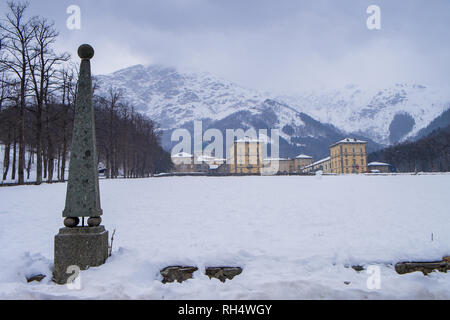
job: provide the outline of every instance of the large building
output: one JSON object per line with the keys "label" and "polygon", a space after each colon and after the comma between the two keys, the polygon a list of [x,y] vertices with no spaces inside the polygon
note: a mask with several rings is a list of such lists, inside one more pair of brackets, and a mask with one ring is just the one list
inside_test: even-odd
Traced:
{"label": "large building", "polygon": [[184,152],[179,152],[181,153],[174,154],[171,156],[173,164],[174,164],[174,172],[183,173],[193,172],[195,171],[194,162],[194,156],[191,154]]}
{"label": "large building", "polygon": [[350,138],[346,138],[330,146],[331,168],[331,173],[339,174],[352,173],[362,173],[367,172],[367,142],[356,139]]}
{"label": "large building", "polygon": [[211,166],[219,166],[225,163],[226,161],[225,159],[219,158],[214,157],[206,155],[202,155],[197,158],[197,162],[199,163],[203,163],[207,164]]}
{"label": "large building", "polygon": [[304,168],[314,163],[314,161],[313,157],[307,155],[301,154],[292,160],[292,173],[301,173],[303,169]]}
{"label": "large building", "polygon": [[[234,141],[230,151],[230,157],[225,164],[225,159],[218,159],[214,157],[205,155],[198,157],[194,163],[194,156],[183,152],[172,156],[172,160],[175,165],[175,172],[183,173],[198,172],[196,173],[235,174],[308,174],[320,171],[324,173],[340,174],[361,173],[368,172],[367,155],[366,147],[367,142],[352,138],[346,138],[330,146],[330,156],[315,162],[311,156],[302,154],[293,159],[279,158],[263,158],[263,145],[264,141],[254,138],[247,137]],[[380,172],[386,172],[389,167],[381,165],[378,163],[371,163],[371,169]]]}
{"label": "large building", "polygon": [[172,155],[172,161],[174,164],[174,168],[173,172],[180,173],[207,173],[211,170],[215,170],[225,163],[225,159],[222,159],[204,155],[197,157],[197,161],[194,161],[195,158],[194,155],[185,152],[182,152]]}
{"label": "large building", "polygon": [[230,173],[237,174],[260,174],[262,170],[263,164],[263,145],[264,141],[258,139],[246,137],[245,138],[234,141],[230,151],[230,155],[229,164]]}
{"label": "large building", "polygon": [[264,173],[267,174],[288,174],[292,173],[293,166],[293,162],[291,159],[279,158],[267,158],[263,160]]}

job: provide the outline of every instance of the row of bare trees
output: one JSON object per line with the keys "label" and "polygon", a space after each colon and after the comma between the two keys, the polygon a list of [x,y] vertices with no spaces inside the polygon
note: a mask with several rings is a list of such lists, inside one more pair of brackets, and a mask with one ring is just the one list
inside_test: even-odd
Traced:
{"label": "row of bare trees", "polygon": [[[72,63],[68,53],[56,53],[53,48],[58,35],[53,23],[42,17],[27,17],[28,3],[18,2],[8,2],[8,11],[0,21],[0,141],[4,148],[2,180],[10,179],[22,184],[29,178],[33,167],[36,174],[36,183],[41,183],[44,179],[50,182],[57,180],[63,181],[66,177],[66,164],[69,157],[72,127],[77,88],[77,66]],[[150,119],[136,112],[124,102],[121,90],[110,88],[108,96],[95,98],[99,161],[106,166],[107,177],[114,178],[122,175],[126,177],[143,177],[153,173],[168,170],[171,164],[169,155],[161,148],[156,126]]]}
{"label": "row of bare trees", "polygon": [[[12,94],[5,95],[5,99],[10,99],[17,109],[17,121],[14,125],[17,129],[15,134],[18,145],[18,184],[24,184],[25,156],[25,117],[28,95],[30,91],[34,93],[31,99],[35,100],[36,108],[35,112],[37,127],[36,134],[38,138],[37,158],[41,158],[42,111],[55,77],[56,65],[60,62],[68,61],[69,56],[65,54],[58,55],[50,48],[58,35],[52,23],[48,22],[45,18],[37,17],[28,18],[26,15],[27,3],[8,2],[9,11],[0,22],[1,45],[0,52],[0,70],[2,74],[2,90]],[[38,183],[40,174],[38,172]],[[41,166],[38,170],[42,170]]]}
{"label": "row of bare trees", "polygon": [[163,150],[160,143],[160,136],[154,122],[146,116],[136,112],[133,107],[129,106],[123,99],[123,93],[120,89],[108,88],[108,94],[102,97],[95,96],[96,123],[97,135],[97,143],[99,158],[104,165],[105,174],[107,178],[116,178],[120,176],[128,178],[148,177],[152,174],[162,172],[167,172],[171,170],[172,166],[171,158],[169,153]]}

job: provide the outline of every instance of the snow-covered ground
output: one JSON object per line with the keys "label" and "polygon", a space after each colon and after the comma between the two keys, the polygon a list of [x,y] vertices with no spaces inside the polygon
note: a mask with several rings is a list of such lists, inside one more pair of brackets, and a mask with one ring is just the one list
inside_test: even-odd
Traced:
{"label": "snow-covered ground", "polygon": [[[70,298],[117,299],[395,299],[450,299],[450,275],[436,272],[425,277],[420,273],[399,276],[392,265],[400,261],[436,261],[450,254],[450,175],[430,175],[426,176],[328,176],[306,177],[181,177],[107,181],[103,179],[100,184],[105,227],[111,232],[116,228],[113,255],[104,266],[81,272],[82,289],[74,290],[54,284],[50,279],[53,255],[53,238],[62,224],[61,213],[64,207],[65,184],[0,188],[0,299],[59,299]],[[162,284],[159,270],[170,265],[191,265],[200,267],[193,279],[180,284]],[[244,270],[242,274],[225,283],[210,279],[201,272],[208,266],[241,266]],[[348,265],[380,266],[381,288],[373,290],[366,287],[369,276],[365,271],[357,273]],[[47,274],[47,278],[40,283],[27,284],[25,277],[37,273]]]}

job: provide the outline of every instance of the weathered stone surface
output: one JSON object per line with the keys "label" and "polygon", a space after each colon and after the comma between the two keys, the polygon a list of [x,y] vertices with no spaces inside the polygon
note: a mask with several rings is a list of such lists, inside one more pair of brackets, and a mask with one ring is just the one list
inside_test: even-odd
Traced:
{"label": "weathered stone surface", "polygon": [[26,278],[28,283],[35,281],[40,282],[47,276],[42,274],[36,274],[38,275],[33,275]]}
{"label": "weathered stone surface", "polygon": [[73,228],[79,225],[80,219],[77,217],[66,217],[64,221],[64,225],[69,228]]}
{"label": "weathered stone surface", "polygon": [[[55,236],[55,248],[53,278],[58,284],[65,284],[72,273],[66,273],[69,266],[76,266],[81,270],[102,265],[108,257],[108,233],[102,225],[100,227],[102,211],[100,203],[97,158],[95,129],[94,110],[92,100],[93,95],[90,60],[94,55],[94,49],[89,45],[85,44],[79,47],[78,53],[81,59],[77,96],[75,104],[75,114],[69,170],[69,178],[67,188],[65,208],[63,212],[64,221],[66,228],[60,229],[59,234]],[[89,217],[88,222],[89,227],[77,227],[80,217]]]}
{"label": "weathered stone surface", "polygon": [[187,266],[189,267],[173,266],[172,267],[168,267],[160,271],[160,272],[163,277],[163,283],[171,283],[176,281],[180,283],[189,279],[193,279],[193,273],[197,271],[198,269],[199,268]]}
{"label": "weathered stone surface", "polygon": [[96,227],[100,225],[102,221],[101,217],[92,217],[88,219],[88,226],[91,227]]}
{"label": "weathered stone surface", "polygon": [[442,272],[447,273],[448,270],[450,270],[450,264],[444,260],[440,262],[403,262],[395,264],[395,269],[398,274],[405,274],[415,272],[422,272],[425,276],[432,272],[436,270]]}
{"label": "weathered stone surface", "polygon": [[68,228],[64,228],[60,229],[59,234],[55,236],[54,261],[53,280],[59,284],[66,284],[67,280],[71,275],[66,273],[68,267],[73,265],[78,266],[81,270],[85,270],[91,267],[95,267],[104,264],[108,257],[108,233],[103,226],[87,228],[86,227]]}
{"label": "weathered stone surface", "polygon": [[214,278],[218,279],[222,282],[224,282],[227,280],[231,280],[236,276],[241,274],[242,272],[242,268],[238,267],[208,267],[210,268],[206,268],[206,274],[210,279]]}
{"label": "weathered stone surface", "polygon": [[79,56],[82,58],[78,83],[77,99],[75,105],[75,114],[70,162],[68,183],[65,208],[63,212],[63,217],[98,217],[102,215],[99,192],[95,128],[94,113],[92,98],[93,94],[90,61],[89,59],[93,57],[94,51],[92,47],[88,45],[82,45],[79,49]]}
{"label": "weathered stone surface", "polygon": [[78,50],[78,54],[81,59],[92,59],[94,55],[94,50],[91,46],[87,44],[84,44],[80,46]]}

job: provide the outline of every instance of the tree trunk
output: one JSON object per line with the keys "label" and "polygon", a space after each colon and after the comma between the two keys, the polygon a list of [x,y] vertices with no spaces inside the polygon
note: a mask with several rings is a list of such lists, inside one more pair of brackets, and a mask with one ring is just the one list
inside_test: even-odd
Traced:
{"label": "tree trunk", "polygon": [[66,145],[64,143],[63,148],[61,162],[60,177],[60,181],[63,182],[65,181],[65,177],[66,163],[66,153],[67,153],[66,149]]}
{"label": "tree trunk", "polygon": [[447,153],[446,161],[447,163],[447,172],[449,172],[450,170],[450,160],[449,162],[450,157],[450,153]]}
{"label": "tree trunk", "polygon": [[47,181],[48,183],[52,183],[53,181],[54,167],[54,163],[55,159],[54,158],[53,143],[49,135],[48,140],[48,177]]}
{"label": "tree trunk", "polygon": [[22,54],[22,74],[20,88],[20,98],[19,121],[18,125],[19,131],[18,130],[19,137],[19,153],[18,174],[18,184],[23,186],[24,182],[25,156],[25,102],[26,80],[26,61],[25,52],[23,49]]}
{"label": "tree trunk", "polygon": [[109,152],[107,149],[106,154],[106,164],[105,177],[108,179],[112,178],[111,177],[111,172],[110,159]]}
{"label": "tree trunk", "polygon": [[15,131],[14,133],[13,151],[13,156],[12,171],[11,178],[14,182],[16,178],[16,163],[17,145],[17,139]]}
{"label": "tree trunk", "polygon": [[18,169],[18,182],[19,186],[24,184],[24,179],[25,159],[25,152],[24,131],[24,122],[21,114],[21,119],[19,123],[19,142],[18,140],[19,146]]}
{"label": "tree trunk", "polygon": [[30,178],[30,174],[31,170],[32,160],[33,156],[34,156],[32,151],[30,151],[27,165],[27,170],[26,168],[27,174],[27,180],[31,179]]}
{"label": "tree trunk", "polygon": [[63,182],[65,181],[66,160],[67,148],[67,136],[66,121],[64,118],[63,131],[63,142],[62,157],[61,162],[60,177],[60,181]]}
{"label": "tree trunk", "polygon": [[36,136],[37,145],[36,146],[36,183],[41,185],[42,181],[42,112],[38,107],[37,113]]}
{"label": "tree trunk", "polygon": [[5,150],[3,166],[3,180],[7,180],[8,173],[10,164],[10,159],[11,141],[11,129],[9,126],[8,131],[8,140],[6,145],[5,146]]}
{"label": "tree trunk", "polygon": [[47,175],[48,161],[48,151],[46,150],[47,151],[43,156],[43,179],[47,179]]}
{"label": "tree trunk", "polygon": [[5,146],[4,160],[3,165],[3,180],[7,180],[7,177],[9,169],[10,155],[10,150],[11,144],[9,143],[8,142]]}
{"label": "tree trunk", "polygon": [[57,180],[60,181],[60,170],[61,158],[60,151],[58,148],[57,159]]}

